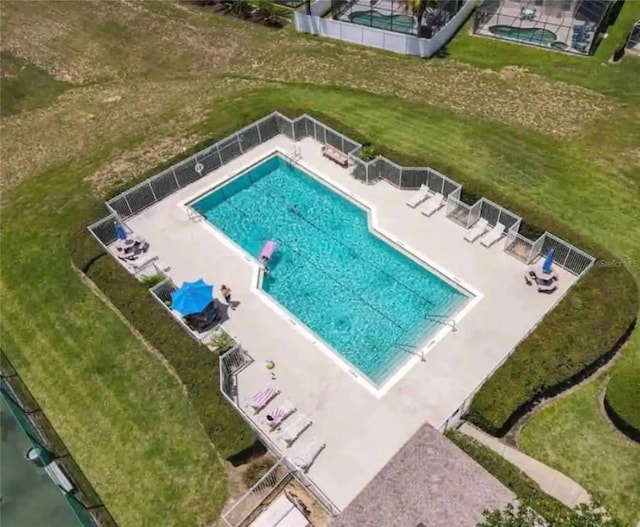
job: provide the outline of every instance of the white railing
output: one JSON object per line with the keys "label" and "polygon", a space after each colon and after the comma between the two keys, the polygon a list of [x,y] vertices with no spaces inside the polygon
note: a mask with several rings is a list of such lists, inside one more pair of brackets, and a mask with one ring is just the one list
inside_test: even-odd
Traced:
{"label": "white railing", "polygon": [[[430,167],[403,167],[382,156],[377,156],[368,162],[357,157],[362,148],[361,144],[306,114],[292,120],[276,111],[181,162],[108,201],[107,206],[112,214],[88,227],[92,234],[105,249],[117,238],[113,224],[115,219],[127,227],[121,215],[142,210],[170,194],[159,192],[159,181],[168,178],[168,174],[178,182],[165,188],[166,192],[178,190],[182,182],[199,179],[212,169],[225,163],[251,148],[281,133],[295,141],[311,136],[322,144],[329,144],[348,155],[352,177],[369,184],[384,179],[399,188],[416,188],[425,183],[433,193],[442,193],[447,199],[447,216],[467,229],[482,216],[493,226],[499,222],[504,224],[508,230],[504,250],[529,265],[539,254],[553,247],[556,251],[558,264],[576,275],[580,275],[594,261],[593,257],[547,232],[535,242],[518,233],[522,220],[518,215],[483,197],[471,207],[460,200],[463,186]],[[144,274],[144,269],[132,269],[124,262],[118,262],[135,275]],[[230,148],[235,150],[227,154]]]}
{"label": "white railing", "polygon": [[287,466],[283,463],[283,459],[280,459],[242,496],[225,512],[222,515],[221,519],[227,527],[237,527],[243,524],[247,518],[284,484],[291,476],[290,472]]}
{"label": "white railing", "polygon": [[[281,463],[285,465],[297,481],[311,493],[326,512],[332,516],[337,516],[341,511],[324,492],[303,472],[287,459],[280,447],[258,426],[239,403],[237,395],[237,374],[254,361],[239,345],[219,357],[220,389],[225,398],[240,414],[265,446],[277,457],[281,459]],[[238,353],[243,354],[240,360],[231,357]]]}

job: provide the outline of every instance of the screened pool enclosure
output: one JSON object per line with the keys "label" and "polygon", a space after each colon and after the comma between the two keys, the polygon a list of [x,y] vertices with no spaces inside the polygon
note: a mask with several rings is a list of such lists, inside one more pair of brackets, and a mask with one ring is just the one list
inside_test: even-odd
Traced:
{"label": "screened pool enclosure", "polygon": [[404,0],[331,0],[331,9],[328,16],[333,19],[385,30],[412,35],[424,38],[430,38],[449,22],[464,4],[464,0],[426,0],[415,2]]}
{"label": "screened pool enclosure", "polygon": [[623,0],[484,0],[476,11],[473,30],[475,34],[519,42],[551,49],[585,55],[592,54],[607,28],[614,20],[622,6]]}

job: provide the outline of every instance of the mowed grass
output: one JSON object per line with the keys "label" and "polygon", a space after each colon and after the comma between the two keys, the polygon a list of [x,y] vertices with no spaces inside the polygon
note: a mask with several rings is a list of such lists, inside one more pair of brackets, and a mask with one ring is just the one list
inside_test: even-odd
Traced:
{"label": "mowed grass", "polygon": [[[609,425],[602,417],[599,401],[606,386],[607,378],[601,378],[568,397],[562,398],[539,411],[534,418],[518,437],[518,444],[526,453],[568,474],[576,481],[592,492],[602,496],[604,502],[627,525],[634,527],[640,519],[640,450],[638,445],[619,433],[612,434]],[[591,427],[587,433],[586,425]]]}
{"label": "mowed grass", "polygon": [[[623,80],[639,72],[639,62],[624,61],[588,91],[584,73],[601,67],[597,61],[575,73],[577,88],[522,71],[497,72],[453,61],[427,62],[263,28],[182,6],[136,3],[5,3],[3,11],[3,46],[60,79],[79,84],[35,112],[23,111],[3,119],[3,195],[1,284],[2,288],[2,346],[36,395],[120,525],[208,525],[216,518],[226,494],[226,479],[215,454],[177,384],[114,315],[71,271],[64,245],[68,230],[91,209],[111,184],[129,180],[200,139],[217,135],[220,126],[241,125],[280,106],[319,112],[392,149],[416,157],[466,183],[546,211],[596,239],[618,255],[640,260],[640,228],[635,220],[638,192],[638,108]],[[602,442],[613,442],[617,436],[597,414],[584,415],[583,435],[597,429]],[[595,464],[595,477],[617,489],[610,472]],[[570,464],[568,475],[591,463],[590,456]],[[636,331],[626,353],[640,353],[640,340]],[[479,39],[478,56],[492,46]],[[540,64],[549,54],[537,49]],[[616,477],[632,480],[633,470]]]}
{"label": "mowed grass", "polygon": [[120,525],[177,526],[209,525],[215,520],[227,496],[226,474],[216,453],[183,394],[179,384],[105,304],[81,282],[70,266],[65,246],[65,230],[83,204],[72,199],[59,186],[71,188],[77,173],[66,173],[61,177],[50,172],[48,184],[34,183],[21,191],[22,207],[3,206],[2,250],[2,347],[35,395],[74,456]]}
{"label": "mowed grass", "polygon": [[48,104],[60,95],[72,85],[56,80],[46,71],[36,67],[23,60],[18,59],[9,53],[0,52],[0,77],[4,80],[0,85],[0,115],[5,116],[21,111],[37,109]]}

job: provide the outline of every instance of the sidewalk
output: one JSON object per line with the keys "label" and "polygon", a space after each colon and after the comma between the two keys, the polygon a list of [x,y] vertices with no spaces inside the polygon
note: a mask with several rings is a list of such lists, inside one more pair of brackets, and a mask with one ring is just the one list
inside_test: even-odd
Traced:
{"label": "sidewalk", "polygon": [[482,431],[467,422],[460,427],[461,432],[471,437],[500,455],[505,459],[519,468],[535,481],[543,491],[559,500],[566,505],[572,508],[580,504],[588,502],[590,498],[586,490],[578,484],[560,472],[530,457],[516,449],[503,443],[498,439]]}

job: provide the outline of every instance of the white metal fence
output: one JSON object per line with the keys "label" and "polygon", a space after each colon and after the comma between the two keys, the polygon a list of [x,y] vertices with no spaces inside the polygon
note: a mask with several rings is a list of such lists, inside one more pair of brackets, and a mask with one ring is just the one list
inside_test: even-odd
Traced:
{"label": "white metal fence", "polygon": [[228,402],[233,405],[243,418],[251,427],[264,445],[275,455],[281,459],[281,463],[286,466],[292,475],[318,502],[328,514],[335,517],[339,514],[340,510],[322,490],[303,472],[287,459],[278,445],[266,434],[261,430],[247,413],[239,402],[237,390],[237,376],[240,371],[253,362],[252,357],[238,345],[219,357],[220,385],[220,390]]}
{"label": "white metal fence", "polygon": [[308,14],[306,6],[300,7],[295,13],[295,26],[297,31],[303,32],[394,52],[428,58],[436,54],[454,35],[464,23],[475,7],[475,0],[467,0],[465,4],[457,14],[431,38],[422,38],[412,35],[385,30],[345,21],[321,18],[327,12],[326,0],[319,0],[311,5],[311,14]]}
{"label": "white metal fence", "polygon": [[[518,232],[523,220],[519,216],[483,197],[471,205],[462,201],[463,188],[460,184],[429,167],[404,167],[382,156],[366,161],[358,157],[363,148],[361,144],[306,114],[292,120],[278,112],[274,112],[205,149],[152,177],[111,199],[106,204],[111,214],[88,227],[90,232],[106,249],[116,238],[114,222],[128,218],[247,151],[281,133],[296,141],[310,136],[323,144],[328,144],[348,155],[351,175],[364,183],[371,184],[383,179],[395,186],[404,189],[414,189],[426,184],[433,193],[441,193],[447,200],[447,217],[468,229],[480,218],[486,219],[491,226],[502,223],[508,230],[504,249],[510,254],[528,264],[551,248],[555,249],[556,263],[578,276],[594,261],[593,257],[549,233],[545,233],[535,241]],[[145,271],[127,263],[119,262],[139,277]]]}
{"label": "white metal fence", "polygon": [[243,524],[253,512],[285,485],[292,477],[288,467],[284,464],[282,459],[280,459],[241,497],[222,515],[222,522],[228,527],[237,527]]}

